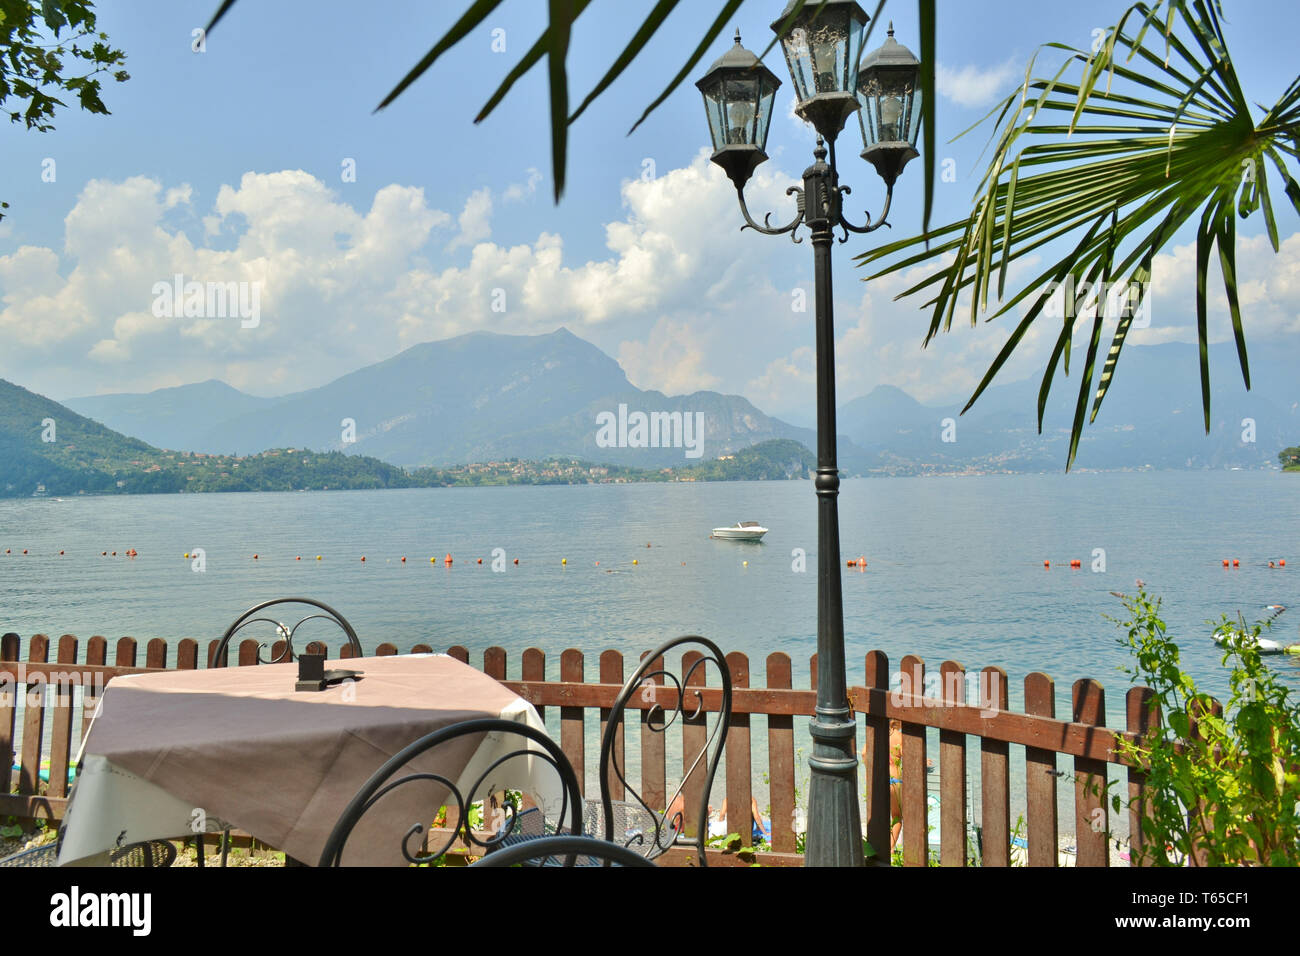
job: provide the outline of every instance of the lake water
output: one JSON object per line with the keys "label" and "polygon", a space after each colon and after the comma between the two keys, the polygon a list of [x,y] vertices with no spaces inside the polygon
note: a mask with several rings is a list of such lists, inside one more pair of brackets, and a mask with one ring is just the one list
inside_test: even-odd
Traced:
{"label": "lake water", "polygon": [[[269,494],[184,495],[0,501],[0,564],[0,632],[62,634],[118,636],[213,639],[248,605],[272,597],[305,594],[332,604],[353,623],[367,651],[382,642],[466,646],[475,662],[491,644],[507,648],[509,676],[516,677],[523,648],[546,651],[549,678],[558,677],[559,653],[570,646],[586,652],[588,680],[595,675],[599,651],[616,647],[630,660],[668,637],[695,632],[749,656],[756,676],[767,653],[784,650],[794,661],[795,686],[808,686],[808,660],[816,645],[816,503],[810,481],[572,486]],[[1104,614],[1123,613],[1111,591],[1132,591],[1137,577],[1165,601],[1165,618],[1182,651],[1185,668],[1205,690],[1227,696],[1227,680],[1205,619],[1244,613],[1248,621],[1264,616],[1263,605],[1300,603],[1300,476],[1272,472],[1150,473],[846,479],[840,498],[842,560],[866,556],[867,571],[842,569],[850,684],[862,682],[865,652],[883,649],[894,666],[908,652],[922,656],[931,670],[951,658],[973,670],[996,664],[1008,672],[1012,707],[1019,709],[1024,674],[1042,669],[1057,681],[1057,715],[1069,715],[1069,685],[1083,676],[1105,684],[1108,724],[1122,724],[1126,656]],[[711,540],[711,527],[755,519],[772,529],[760,545]],[[1272,658],[1269,665],[1291,686],[1300,688],[1300,658]],[[1270,637],[1296,641],[1300,606],[1280,618]],[[206,569],[197,573],[185,553],[203,549]],[[504,552],[504,572],[491,570],[494,548]],[[1222,569],[1224,557],[1240,559],[1240,569]]]}

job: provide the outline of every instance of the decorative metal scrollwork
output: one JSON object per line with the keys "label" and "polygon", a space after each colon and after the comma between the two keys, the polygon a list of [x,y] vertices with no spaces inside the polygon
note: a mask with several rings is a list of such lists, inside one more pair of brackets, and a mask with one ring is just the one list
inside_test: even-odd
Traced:
{"label": "decorative metal scrollwork", "polygon": [[[259,622],[271,624],[275,630],[276,641],[282,645],[278,653],[264,657],[262,652],[268,647],[264,641],[257,644],[257,664],[289,662],[295,660],[294,638],[299,628],[308,621],[319,619],[329,621],[338,626],[344,633],[355,657],[360,657],[363,653],[360,642],[352,626],[338,611],[315,599],[294,597],[276,599],[260,603],[248,609],[233,622],[223,635],[209,662],[210,667],[225,667],[228,647],[233,638],[246,627]],[[310,613],[291,626],[271,618],[257,615],[266,608],[280,604],[304,604],[315,608],[325,613]]]}
{"label": "decorative metal scrollwork", "polygon": [[[600,763],[602,825],[605,839],[635,848],[651,859],[680,843],[697,846],[701,863],[705,865],[704,844],[707,833],[709,795],[727,733],[731,707],[731,677],[724,655],[710,640],[696,636],[687,636],[668,641],[646,657],[625,685],[611,710],[602,744]],[[720,715],[699,751],[686,768],[679,786],[664,808],[652,807],[627,779],[616,748],[617,731],[633,698],[640,694],[646,713],[644,727],[654,733],[662,733],[679,721],[698,720],[704,713],[703,681],[692,683],[697,676],[703,678],[710,665],[717,668],[722,686],[706,688],[721,692]],[[684,836],[684,793],[687,783],[699,769],[704,768],[696,838]],[[665,668],[667,652],[685,646],[693,646],[703,651],[679,676]],[[611,771],[629,798],[616,804],[608,786]],[[661,695],[672,693],[672,710],[664,706]],[[616,835],[615,820],[622,818],[625,832]]]}
{"label": "decorative metal scrollwork", "polygon": [[[581,799],[577,779],[562,751],[543,731],[513,721],[487,718],[456,724],[420,738],[392,757],[366,782],[346,808],[331,833],[320,860],[320,866],[341,866],[344,847],[359,822],[384,798],[400,788],[419,782],[436,785],[447,791],[437,806],[426,806],[419,819],[408,825],[400,839],[400,856],[408,865],[430,865],[460,843],[482,856],[525,836],[545,836],[547,819],[553,821],[551,833],[572,819],[572,833],[582,834],[577,811]],[[526,737],[526,745],[496,758],[462,791],[458,781],[437,770],[409,770],[408,763],[455,738],[481,734]],[[554,770],[561,782],[558,806],[542,805],[523,814],[513,791],[502,784],[501,767],[520,758],[540,761]],[[533,833],[524,833],[521,821],[530,813],[538,813],[538,825]],[[436,845],[427,845],[435,829],[440,831]],[[476,823],[472,809],[481,805],[482,814]],[[500,803],[495,800],[498,793],[504,795]]]}

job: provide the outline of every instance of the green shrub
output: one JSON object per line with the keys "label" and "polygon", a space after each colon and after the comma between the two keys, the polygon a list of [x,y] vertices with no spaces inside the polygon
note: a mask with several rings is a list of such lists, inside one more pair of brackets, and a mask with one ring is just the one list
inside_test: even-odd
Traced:
{"label": "green shrub", "polygon": [[[1118,640],[1132,652],[1137,666],[1125,669],[1133,683],[1143,683],[1154,691],[1153,704],[1160,706],[1159,728],[1138,744],[1123,740],[1116,750],[1147,773],[1148,807],[1142,824],[1145,863],[1176,866],[1201,854],[1209,865],[1253,865],[1292,866],[1300,864],[1300,710],[1290,699],[1290,692],[1261,659],[1257,643],[1263,625],[1234,624],[1225,617],[1216,627],[1227,636],[1223,664],[1230,667],[1231,694],[1220,715],[1211,712],[1212,697],[1200,691],[1181,668],[1178,645],[1167,636],[1159,602],[1140,589],[1136,597],[1117,594],[1131,616],[1125,622],[1112,619],[1126,635]],[[1117,794],[1110,797],[1116,813],[1125,805]],[[1193,716],[1197,723],[1197,735],[1190,732]]]}

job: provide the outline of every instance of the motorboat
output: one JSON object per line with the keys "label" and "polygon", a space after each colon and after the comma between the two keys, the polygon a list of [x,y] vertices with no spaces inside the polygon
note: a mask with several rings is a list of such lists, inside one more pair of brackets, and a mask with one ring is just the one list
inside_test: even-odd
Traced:
{"label": "motorboat", "polygon": [[[1300,655],[1300,643],[1287,644],[1267,638],[1250,638],[1245,639],[1253,644],[1261,655],[1279,654],[1294,655]],[[1231,649],[1236,647],[1235,635],[1216,630],[1213,635],[1213,640],[1220,645]],[[1267,605],[1264,610],[1273,612],[1267,620],[1271,621],[1287,609],[1281,605]]]}
{"label": "motorboat", "polygon": [[730,540],[737,540],[758,542],[768,532],[767,528],[761,526],[757,521],[744,521],[728,527],[713,528],[711,537]]}

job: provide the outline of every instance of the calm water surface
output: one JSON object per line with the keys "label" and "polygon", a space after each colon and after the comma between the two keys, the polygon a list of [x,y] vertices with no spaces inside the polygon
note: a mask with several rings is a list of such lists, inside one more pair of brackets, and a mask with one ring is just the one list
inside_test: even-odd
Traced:
{"label": "calm water surface", "polygon": [[[600,650],[616,647],[631,659],[667,637],[695,632],[748,655],[757,676],[767,653],[783,651],[793,658],[796,686],[808,686],[808,659],[816,646],[816,504],[810,481],[575,486],[320,493],[185,495],[0,501],[0,568],[0,630],[33,633],[120,636],[213,639],[245,606],[286,594],[313,596],[337,607],[354,625],[368,651],[380,643],[466,645],[474,661],[491,644],[507,647],[509,675],[517,677],[520,651],[531,646],[545,650],[551,677],[565,648],[584,650],[592,677]],[[867,571],[842,569],[850,684],[862,681],[864,653],[880,648],[895,666],[905,653],[921,655],[932,669],[951,658],[974,670],[992,664],[1006,669],[1015,707],[1025,673],[1042,669],[1056,680],[1059,714],[1069,714],[1069,684],[1084,676],[1103,681],[1110,724],[1122,723],[1126,656],[1104,615],[1123,612],[1111,591],[1131,591],[1139,576],[1164,602],[1169,631],[1179,642],[1186,668],[1205,689],[1226,696],[1228,682],[1205,619],[1242,613],[1252,621],[1266,604],[1300,605],[1300,475],[1273,472],[1157,473],[847,480],[840,496],[842,558],[867,557]],[[754,519],[772,529],[760,545],[709,539],[709,528]],[[1281,617],[1271,637],[1297,641],[1300,606]],[[1300,660],[1272,658],[1270,667],[1300,689]],[[185,552],[204,550],[207,570],[195,572]],[[505,572],[490,569],[497,548],[504,552]],[[1093,572],[1097,549],[1103,550],[1105,571]],[[1240,559],[1238,570],[1223,570],[1224,557]],[[1287,558],[1285,570],[1266,565]]]}

